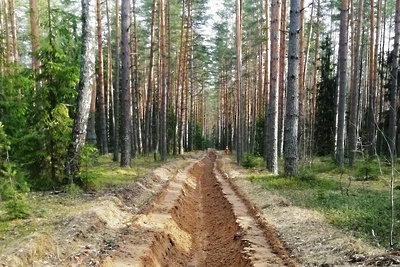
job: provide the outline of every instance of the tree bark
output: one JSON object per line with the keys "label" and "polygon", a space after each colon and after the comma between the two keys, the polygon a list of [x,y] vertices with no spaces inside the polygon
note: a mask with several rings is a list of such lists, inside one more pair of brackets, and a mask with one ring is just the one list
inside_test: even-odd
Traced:
{"label": "tree bark", "polygon": [[153,92],[154,68],[154,58],[155,36],[155,24],[156,16],[157,0],[153,0],[152,12],[150,40],[150,44],[149,67],[148,74],[147,89],[147,93],[145,117],[145,136],[144,155],[148,155],[150,151],[151,141],[150,135],[152,106]]}
{"label": "tree bark", "polygon": [[16,65],[18,65],[19,61],[18,49],[17,30],[15,19],[15,5],[14,0],[9,0],[9,7],[10,23],[11,29],[12,43],[12,47],[13,63]]}
{"label": "tree bark", "polygon": [[115,69],[114,92],[113,107],[114,123],[113,128],[114,132],[113,137],[113,161],[118,163],[119,159],[119,155],[120,149],[119,145],[120,139],[119,141],[120,135],[120,98],[119,94],[120,90],[120,30],[119,9],[120,11],[119,4],[119,0],[116,0],[115,7],[116,13],[116,31],[115,56],[114,54],[115,62]]}
{"label": "tree bark", "polygon": [[166,46],[166,24],[165,9],[165,5],[164,0],[160,0],[160,10],[161,44],[160,67],[161,89],[161,101],[160,124],[160,144],[161,160],[165,162],[167,159],[167,87],[166,64],[166,59],[167,55]]}
{"label": "tree bark", "polygon": [[350,166],[353,166],[355,162],[357,146],[358,136],[357,132],[358,128],[359,97],[359,78],[358,80],[360,69],[360,49],[361,37],[361,32],[363,21],[363,0],[359,0],[358,5],[358,11],[357,26],[355,34],[355,38],[354,43],[355,43],[354,56],[354,67],[351,90],[350,107],[349,131],[348,135],[349,145],[349,162]]}
{"label": "tree bark", "polygon": [[347,78],[347,63],[348,41],[348,17],[349,9],[348,0],[342,0],[340,25],[339,46],[338,56],[339,60],[339,74],[338,72],[339,77],[338,106],[336,134],[336,164],[340,167],[344,167],[344,140],[345,122],[346,100]]}
{"label": "tree bark", "polygon": [[121,3],[121,59],[122,63],[121,76],[122,102],[122,113],[121,115],[122,119],[121,128],[122,132],[121,155],[121,167],[127,167],[131,165],[131,150],[132,152],[131,143],[131,132],[132,110],[130,74],[130,29],[130,4],[129,0],[122,0]]}
{"label": "tree bark", "polygon": [[99,103],[98,108],[99,112],[100,132],[99,140],[100,150],[101,155],[108,155],[107,129],[106,114],[105,94],[104,85],[104,67],[103,50],[102,31],[102,27],[101,0],[97,0],[97,10],[96,14],[97,22],[97,39],[98,49],[97,53],[98,69],[98,75],[99,97]]}
{"label": "tree bark", "polygon": [[40,41],[39,22],[39,18],[38,1],[36,0],[30,0],[29,2],[30,12],[30,16],[31,38],[31,47],[32,51],[31,62],[32,69],[33,71],[37,71],[39,69],[40,63],[38,58],[38,54],[40,46]]}
{"label": "tree bark", "polygon": [[281,13],[279,0],[273,0],[271,4],[271,12],[272,16],[271,21],[271,57],[270,80],[269,104],[267,110],[267,129],[266,136],[268,145],[266,149],[267,159],[267,170],[276,175],[278,172],[278,113],[279,71],[280,28],[280,21]]}
{"label": "tree bark", "polygon": [[374,22],[375,18],[374,13],[375,9],[374,4],[374,0],[370,0],[370,25],[369,58],[369,104],[369,108],[368,116],[369,114],[368,122],[369,126],[368,127],[368,142],[369,148],[368,150],[370,159],[375,155],[376,151],[376,131],[375,120],[376,98],[376,83],[375,78],[374,49],[375,48],[374,43],[375,39],[374,38],[375,29],[374,27],[375,23]]}
{"label": "tree bark", "polygon": [[300,33],[298,30],[301,25],[301,7],[300,0],[291,0],[289,33],[288,64],[287,87],[286,110],[284,145],[284,170],[286,175],[294,176],[298,174],[298,144],[297,140],[298,138],[299,108],[299,64],[300,42]]}
{"label": "tree bark", "polygon": [[66,159],[65,170],[65,174],[69,180],[69,184],[74,182],[74,177],[80,172],[81,156],[85,141],[89,112],[91,101],[91,94],[93,86],[93,79],[95,72],[95,6],[94,0],[82,0],[82,56],[79,87],[76,114],[72,134],[72,140],[69,146]]}
{"label": "tree bark", "polygon": [[243,101],[241,75],[242,77],[242,16],[242,4],[241,0],[236,0],[236,89],[238,105],[237,106],[237,124],[236,135],[237,139],[236,143],[237,143],[236,151],[237,159],[237,163],[240,165],[242,161],[243,151],[243,145],[244,141],[243,134],[243,124],[244,120],[243,115]]}
{"label": "tree bark", "polygon": [[397,126],[396,128],[397,112],[397,89],[398,85],[399,53],[400,28],[400,1],[396,0],[395,26],[394,45],[393,44],[392,57],[391,76],[390,93],[389,118],[388,145],[388,155],[387,155],[389,159],[393,159],[395,156],[396,138]]}

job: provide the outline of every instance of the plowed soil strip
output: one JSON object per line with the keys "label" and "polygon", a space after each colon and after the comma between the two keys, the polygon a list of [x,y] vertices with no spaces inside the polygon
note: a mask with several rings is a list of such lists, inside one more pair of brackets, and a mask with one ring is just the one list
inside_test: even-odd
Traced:
{"label": "plowed soil strip", "polygon": [[161,193],[157,202],[146,215],[139,217],[127,231],[125,240],[116,254],[104,261],[103,266],[196,266],[200,267],[227,266],[295,266],[294,261],[288,259],[287,253],[277,252],[271,247],[271,238],[278,242],[276,235],[266,236],[266,233],[274,233],[274,231],[266,230],[265,227],[249,208],[249,202],[244,200],[227,178],[217,168],[217,155],[213,152],[209,152],[201,160],[188,166],[185,170],[177,174],[165,190]]}

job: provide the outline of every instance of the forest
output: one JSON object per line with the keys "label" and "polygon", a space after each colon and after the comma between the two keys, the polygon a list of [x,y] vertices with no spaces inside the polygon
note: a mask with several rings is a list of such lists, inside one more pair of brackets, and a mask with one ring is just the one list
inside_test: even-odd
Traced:
{"label": "forest", "polygon": [[400,0],[289,1],[267,0],[225,0],[219,3],[205,0],[166,1],[162,0],[83,1],[5,0],[0,2],[0,157],[4,187],[12,191],[47,190],[70,184],[81,186],[84,182],[80,172],[82,162],[97,155],[109,155],[123,167],[133,167],[137,157],[152,155],[156,161],[166,161],[168,157],[211,147],[222,150],[227,147],[235,153],[239,165],[255,156],[264,157],[266,169],[271,173],[283,172],[291,177],[299,174],[299,161],[319,156],[331,156],[338,167],[353,166],[358,159],[369,160],[376,158],[393,165],[400,154],[400,136],[398,132],[398,67],[400,28]]}

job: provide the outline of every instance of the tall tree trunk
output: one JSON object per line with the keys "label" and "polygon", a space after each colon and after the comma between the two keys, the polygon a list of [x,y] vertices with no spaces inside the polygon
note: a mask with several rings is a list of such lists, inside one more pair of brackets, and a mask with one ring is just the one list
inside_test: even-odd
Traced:
{"label": "tall tree trunk", "polygon": [[17,30],[16,24],[15,21],[15,5],[14,0],[9,0],[9,9],[10,21],[12,40],[12,45],[13,63],[16,65],[18,65],[19,61],[18,49]]}
{"label": "tall tree trunk", "polygon": [[346,99],[347,77],[347,63],[348,41],[348,17],[349,9],[348,0],[342,0],[341,11],[340,27],[339,46],[338,56],[339,60],[339,80],[338,103],[337,125],[336,130],[336,164],[340,167],[344,167],[344,139],[345,123]]}
{"label": "tall tree trunk", "polygon": [[160,65],[161,91],[161,101],[160,124],[160,144],[161,160],[165,162],[167,159],[167,92],[166,61],[167,54],[166,47],[166,26],[165,5],[164,0],[160,0],[160,11],[161,45]]}
{"label": "tall tree trunk", "polygon": [[320,0],[318,0],[317,3],[317,13],[316,17],[317,17],[316,27],[315,48],[315,52],[313,65],[313,89],[312,110],[312,119],[311,128],[312,126],[311,133],[312,138],[311,145],[311,150],[314,149],[314,135],[316,116],[317,92],[318,82],[317,84],[318,78],[318,58],[320,31],[320,23],[321,9],[321,5]]}
{"label": "tall tree trunk", "polygon": [[[114,134],[113,128],[115,124],[115,118],[113,110],[114,105],[113,86],[113,76],[112,72],[113,68],[111,37],[111,34],[108,34],[107,41],[107,75],[106,98],[106,106],[105,104],[106,112],[106,125],[107,137],[110,133],[112,128]],[[110,0],[105,0],[106,8],[107,32],[111,33],[110,13],[108,1]],[[108,141],[107,144],[108,147]]]}
{"label": "tall tree trunk", "polygon": [[281,18],[280,4],[280,0],[272,0],[271,5],[271,12],[272,16],[271,21],[271,57],[270,80],[269,102],[267,110],[267,130],[266,135],[268,145],[266,149],[267,159],[267,170],[274,174],[278,173],[278,112],[279,72],[280,26],[280,16]]}
{"label": "tall tree trunk", "polygon": [[359,78],[358,80],[360,69],[360,50],[361,36],[361,32],[363,21],[363,0],[359,0],[358,5],[358,11],[357,26],[355,34],[355,38],[354,43],[355,43],[354,56],[354,67],[351,90],[350,107],[349,131],[348,135],[349,145],[349,162],[350,166],[353,166],[355,162],[357,146],[358,136],[357,132],[358,128],[359,99]]}
{"label": "tall tree trunk", "polygon": [[285,98],[284,99],[286,87],[285,83],[286,61],[287,60],[286,53],[286,30],[287,22],[286,18],[287,8],[287,0],[283,0],[281,4],[281,16],[280,29],[282,29],[280,32],[280,39],[279,62],[279,87],[278,85],[279,90],[278,99],[278,118],[279,122],[278,125],[278,157],[281,157],[283,154],[283,149],[284,129],[283,131],[285,120],[285,102],[284,104]]}
{"label": "tall tree trunk", "polygon": [[241,0],[236,0],[236,89],[238,105],[237,106],[237,127],[236,132],[237,142],[236,140],[237,146],[236,148],[237,152],[237,163],[241,165],[243,153],[243,124],[244,120],[243,115],[243,109],[242,80],[241,78],[242,74],[242,14],[242,4]]}
{"label": "tall tree trunk", "polygon": [[116,10],[116,31],[115,56],[114,54],[115,62],[115,74],[114,97],[113,104],[114,112],[114,124],[113,131],[114,129],[113,140],[113,161],[118,162],[119,160],[119,149],[120,127],[120,95],[119,97],[120,92],[119,87],[120,89],[120,36],[119,23],[120,25],[119,18],[119,0],[116,0],[115,8]]}
{"label": "tall tree trunk", "polygon": [[369,109],[368,116],[369,114],[368,123],[369,123],[368,130],[368,142],[369,148],[368,150],[370,159],[375,155],[376,151],[376,128],[375,123],[376,123],[375,119],[376,99],[376,83],[375,79],[374,48],[375,48],[374,43],[375,39],[374,38],[375,26],[374,28],[375,23],[374,22],[375,18],[374,13],[375,9],[374,4],[374,0],[370,0],[370,25],[369,58],[369,106],[368,111]]}
{"label": "tall tree trunk", "polygon": [[140,106],[140,101],[139,74],[139,49],[138,38],[137,25],[136,4],[136,0],[133,0],[132,3],[133,31],[132,32],[132,50],[131,57],[132,65],[131,69],[132,93],[132,110],[133,114],[132,123],[133,121],[132,130],[133,128],[132,137],[132,158],[135,158],[137,153],[142,153],[142,143]]}
{"label": "tall tree trunk", "polygon": [[97,39],[98,49],[97,53],[98,61],[98,74],[99,96],[99,103],[98,108],[99,112],[100,134],[99,142],[100,148],[100,153],[103,155],[108,155],[107,129],[106,112],[105,94],[104,85],[104,66],[103,51],[102,28],[102,22],[101,17],[102,19],[101,8],[101,0],[97,0],[97,10],[96,14],[97,22]]}
{"label": "tall tree trunk", "polygon": [[[37,71],[39,69],[40,63],[38,58],[38,54],[40,46],[40,41],[39,22],[39,18],[38,1],[36,0],[30,0],[29,3],[30,13],[30,17],[31,39],[31,45],[32,53],[31,58],[32,64],[31,62],[32,69],[33,71]],[[0,15],[1,17],[1,12]]]}
{"label": "tall tree trunk", "polygon": [[82,56],[79,89],[77,101],[77,105],[72,134],[72,139],[68,149],[65,166],[65,174],[69,180],[70,184],[74,182],[74,178],[78,173],[80,169],[82,151],[85,143],[86,130],[89,113],[95,70],[95,4],[94,0],[82,0]]}
{"label": "tall tree trunk", "polygon": [[264,161],[267,162],[267,157],[268,157],[267,153],[268,141],[268,123],[267,125],[268,117],[268,111],[267,113],[268,107],[269,96],[270,84],[270,40],[269,36],[270,28],[270,23],[269,16],[270,18],[269,10],[270,12],[269,5],[269,0],[265,0],[265,44],[264,79],[264,130],[264,142],[263,146],[264,150]]}
{"label": "tall tree trunk", "polygon": [[185,0],[183,0],[182,3],[181,17],[180,38],[180,42],[179,55],[177,65],[177,72],[176,79],[177,81],[175,86],[176,90],[175,101],[175,125],[173,147],[173,154],[176,155],[178,150],[179,142],[178,138],[179,138],[181,124],[180,121],[180,110],[179,106],[180,102],[180,92],[182,67],[183,63],[182,61],[184,53],[183,54],[184,45],[183,47],[184,41],[183,42],[184,37],[184,33],[185,9]]}
{"label": "tall tree trunk", "polygon": [[397,114],[397,89],[398,85],[399,53],[400,28],[400,0],[396,0],[395,26],[394,45],[393,44],[392,57],[391,75],[390,92],[389,118],[388,144],[388,155],[387,155],[389,159],[393,159],[395,156],[396,139],[396,135],[397,129],[396,130]]}
{"label": "tall tree trunk", "polygon": [[298,30],[301,25],[301,7],[300,0],[291,0],[289,33],[288,64],[288,78],[286,104],[285,134],[284,137],[284,169],[286,175],[298,175],[298,145],[297,141],[298,137],[299,109],[299,68],[300,38],[300,33]]}
{"label": "tall tree trunk", "polygon": [[152,13],[151,26],[150,45],[149,68],[148,72],[147,95],[146,105],[145,124],[145,136],[144,155],[148,155],[150,151],[151,141],[150,135],[151,121],[151,116],[153,93],[154,67],[155,31],[156,10],[157,6],[157,0],[153,0]]}
{"label": "tall tree trunk", "polygon": [[[304,146],[305,144],[305,100],[306,102],[305,95],[305,62],[304,39],[304,33],[305,35],[304,26],[305,28],[304,21],[304,12],[301,12],[300,16],[299,35],[300,40],[299,41],[299,79],[298,83],[299,87],[298,92],[299,90],[299,118],[298,125],[299,129],[298,130],[299,136],[298,143],[299,149],[298,153],[301,158],[305,152]],[[304,9],[304,0],[300,0],[301,9]]]}
{"label": "tall tree trunk", "polygon": [[131,165],[131,154],[132,150],[131,145],[131,132],[132,112],[132,108],[130,74],[130,30],[130,4],[129,0],[122,0],[121,3],[121,59],[122,63],[121,76],[122,100],[122,119],[121,128],[122,132],[121,155],[121,167],[126,167]]}

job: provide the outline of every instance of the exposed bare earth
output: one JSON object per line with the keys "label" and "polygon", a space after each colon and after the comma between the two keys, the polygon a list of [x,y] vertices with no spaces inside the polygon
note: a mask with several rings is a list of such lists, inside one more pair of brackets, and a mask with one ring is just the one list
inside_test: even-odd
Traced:
{"label": "exposed bare earth", "polygon": [[219,156],[215,151],[208,151],[183,160],[171,162],[126,187],[102,195],[88,198],[86,202],[73,207],[71,211],[56,221],[56,228],[46,232],[35,232],[26,239],[13,241],[3,251],[0,261],[0,266],[100,266],[105,267],[144,266],[196,266],[200,267],[231,266],[355,266],[349,261],[361,261],[356,264],[377,263],[367,260],[372,258],[361,254],[384,253],[376,249],[368,246],[346,233],[336,230],[325,223],[322,216],[315,212],[294,207],[285,199],[265,191],[242,177],[245,171],[232,164],[229,157]]}

